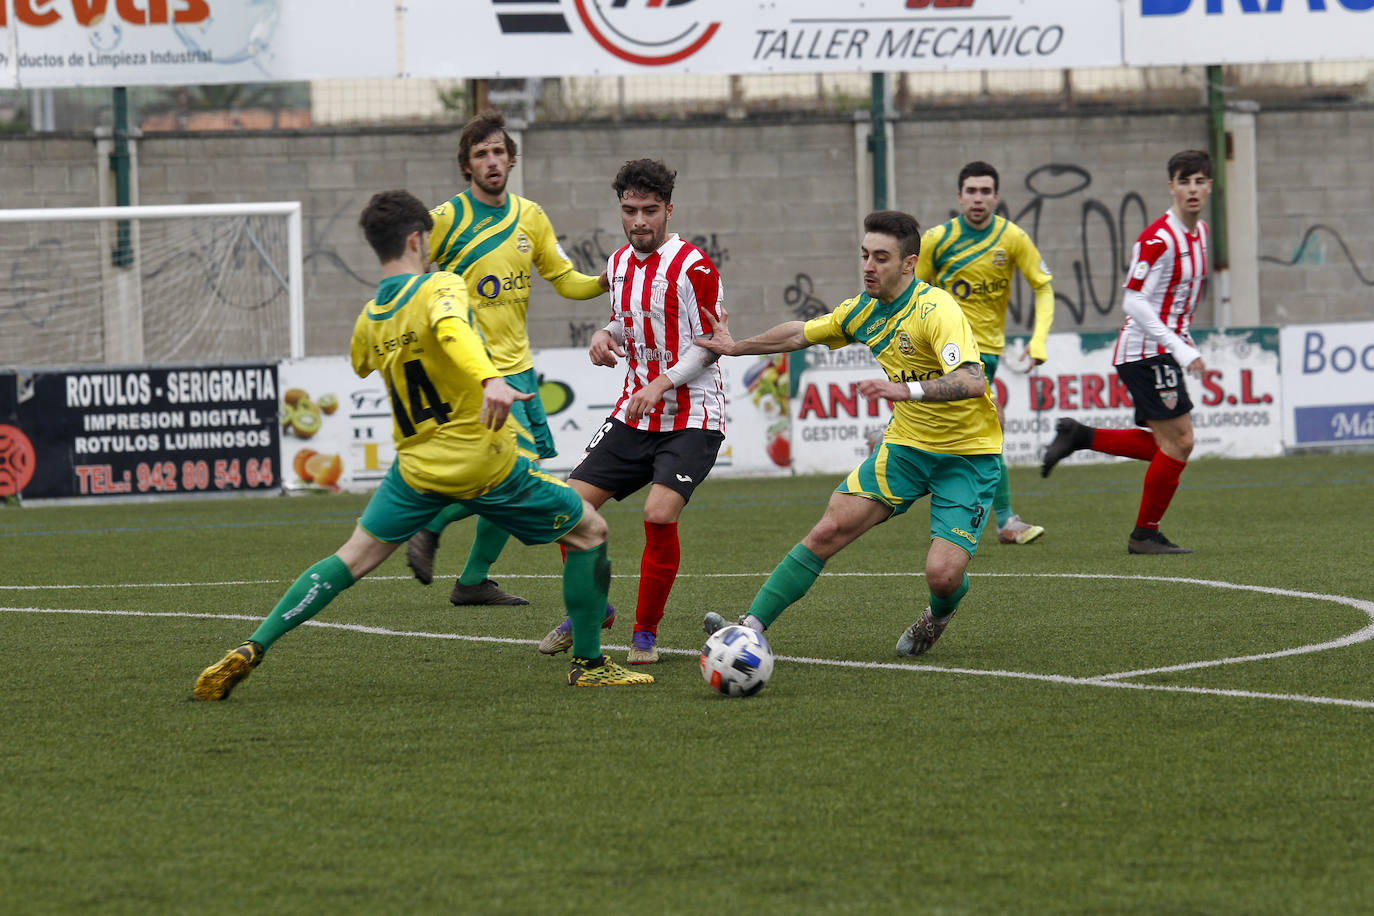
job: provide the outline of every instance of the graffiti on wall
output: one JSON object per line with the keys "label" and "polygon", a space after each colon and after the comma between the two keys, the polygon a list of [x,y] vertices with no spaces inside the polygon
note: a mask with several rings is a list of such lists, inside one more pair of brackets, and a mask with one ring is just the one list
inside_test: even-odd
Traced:
{"label": "graffiti on wall", "polygon": [[1339,250],[1344,260],[1359,282],[1366,286],[1374,286],[1374,277],[1367,276],[1341,233],[1334,228],[1323,224],[1314,224],[1307,228],[1291,257],[1287,259],[1268,255],[1261,255],[1258,260],[1284,267],[1301,266],[1320,266],[1328,263],[1327,250],[1327,237],[1331,239]]}

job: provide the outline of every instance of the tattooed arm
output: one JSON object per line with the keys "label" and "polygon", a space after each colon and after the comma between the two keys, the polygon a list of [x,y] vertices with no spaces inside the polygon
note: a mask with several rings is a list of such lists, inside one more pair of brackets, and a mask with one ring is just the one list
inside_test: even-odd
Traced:
{"label": "tattooed arm", "polygon": [[936,401],[952,401],[982,396],[987,387],[980,362],[965,363],[946,375],[919,382],[920,397],[913,397],[914,392],[908,383],[894,382],[887,379],[866,379],[858,383],[858,390],[865,398],[883,398],[893,401],[915,400]]}

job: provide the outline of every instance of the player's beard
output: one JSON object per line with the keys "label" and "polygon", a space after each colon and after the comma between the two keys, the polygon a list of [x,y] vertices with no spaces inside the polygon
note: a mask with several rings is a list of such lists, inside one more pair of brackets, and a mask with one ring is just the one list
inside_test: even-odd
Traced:
{"label": "player's beard", "polygon": [[641,235],[632,235],[627,232],[627,237],[632,247],[638,253],[647,255],[655,252],[660,248],[666,239],[666,232],[661,236],[651,232]]}
{"label": "player's beard", "polygon": [[509,173],[504,174],[498,180],[500,184],[494,184],[488,181],[484,176],[474,172],[472,176],[472,181],[477,185],[480,190],[489,195],[498,197],[505,192],[508,183]]}

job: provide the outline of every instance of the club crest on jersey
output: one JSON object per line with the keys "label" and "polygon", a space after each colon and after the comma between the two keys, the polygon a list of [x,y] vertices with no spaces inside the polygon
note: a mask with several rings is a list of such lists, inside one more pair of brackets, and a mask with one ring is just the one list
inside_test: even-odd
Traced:
{"label": "club crest on jersey", "polygon": [[1006,249],[996,248],[992,254],[992,262],[994,266],[1001,267],[1006,266],[1008,259]]}
{"label": "club crest on jersey", "polygon": [[948,342],[941,350],[941,357],[945,364],[949,366],[957,366],[962,360],[962,355],[960,347],[955,342]]}
{"label": "club crest on jersey", "polygon": [[1159,392],[1161,402],[1166,409],[1172,410],[1176,408],[1179,398],[1176,388],[1163,391]]}
{"label": "club crest on jersey", "polygon": [[666,279],[656,276],[651,282],[650,298],[651,308],[661,311],[665,303],[667,290],[669,285]]}
{"label": "club crest on jersey", "polygon": [[519,252],[523,254],[529,253],[532,247],[529,238],[522,232],[518,232],[516,238],[516,247]]}
{"label": "club crest on jersey", "polygon": [[1139,261],[1134,269],[1132,274],[1135,279],[1141,279],[1145,277],[1149,270],[1149,264],[1144,261]]}
{"label": "club crest on jersey", "polygon": [[910,356],[914,355],[916,351],[915,345],[910,338],[907,332],[903,331],[898,333],[897,342],[899,351],[905,355]]}

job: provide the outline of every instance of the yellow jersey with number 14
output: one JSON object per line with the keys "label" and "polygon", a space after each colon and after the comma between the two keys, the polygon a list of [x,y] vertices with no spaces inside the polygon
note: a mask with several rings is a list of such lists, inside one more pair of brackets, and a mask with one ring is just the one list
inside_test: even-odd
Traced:
{"label": "yellow jersey with number 14", "polygon": [[[808,342],[836,349],[852,342],[866,345],[891,381],[902,383],[938,378],[964,364],[981,362],[978,348],[965,315],[948,293],[915,279],[909,286],[889,304],[863,293],[840,304],[833,312],[807,321],[803,329]],[[900,401],[893,404],[894,415],[884,432],[884,441],[942,454],[1001,454],[1002,434],[992,399],[985,387],[981,397],[949,401]]]}
{"label": "yellow jersey with number 14", "polygon": [[353,369],[362,378],[377,370],[387,386],[393,417],[393,434],[401,476],[413,489],[467,499],[483,495],[502,481],[512,469],[517,456],[516,427],[509,422],[494,432],[482,424],[483,380],[500,375],[490,359],[468,304],[466,287],[460,278],[446,271],[419,275],[403,274],[381,280],[376,297],[365,305],[356,322],[349,350]]}

